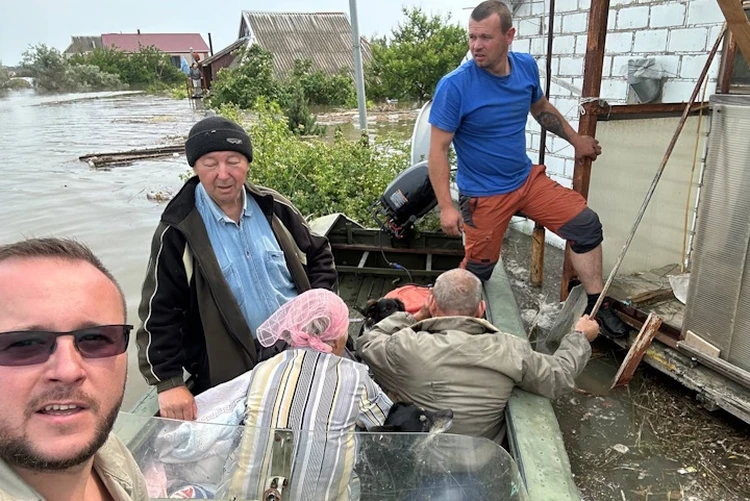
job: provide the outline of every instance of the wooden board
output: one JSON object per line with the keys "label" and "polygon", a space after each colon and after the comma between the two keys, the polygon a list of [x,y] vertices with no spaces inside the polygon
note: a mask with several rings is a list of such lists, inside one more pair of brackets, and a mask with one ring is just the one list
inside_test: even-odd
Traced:
{"label": "wooden board", "polygon": [[735,0],[717,0],[720,7],[727,21],[727,25],[733,36],[737,46],[747,62],[750,66],[750,23],[745,12],[741,1]]}
{"label": "wooden board", "polygon": [[614,379],[610,388],[627,385],[634,374],[646,351],[651,344],[658,330],[662,323],[662,319],[652,313],[648,317],[631,346]]}

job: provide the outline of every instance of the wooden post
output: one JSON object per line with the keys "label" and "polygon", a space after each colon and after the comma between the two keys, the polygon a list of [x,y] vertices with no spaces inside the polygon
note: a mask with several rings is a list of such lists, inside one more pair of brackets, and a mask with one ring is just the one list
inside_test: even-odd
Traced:
{"label": "wooden post", "polygon": [[610,388],[627,385],[634,374],[636,370],[657,332],[662,323],[661,318],[651,313],[646,320],[619,369]]}
{"label": "wooden post", "polygon": [[[536,221],[532,234],[531,264],[530,269],[530,281],[532,286],[541,286],[543,282],[545,237],[545,228]],[[552,56],[554,32],[555,0],[550,0],[549,14],[548,19],[548,30],[546,60],[546,71],[545,96],[549,97],[551,87],[552,69]],[[545,165],[546,143],[546,130],[542,126],[541,131],[539,150],[539,165]]]}
{"label": "wooden post", "polygon": [[750,66],[750,23],[744,9],[742,2],[737,0],[717,0],[720,8],[727,22],[728,27],[731,32],[740,51]]}

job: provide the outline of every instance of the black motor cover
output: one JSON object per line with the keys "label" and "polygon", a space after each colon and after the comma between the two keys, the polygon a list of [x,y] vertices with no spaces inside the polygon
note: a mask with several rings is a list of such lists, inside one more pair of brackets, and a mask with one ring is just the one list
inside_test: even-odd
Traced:
{"label": "black motor cover", "polygon": [[403,230],[415,222],[436,206],[437,202],[429,177],[427,161],[423,161],[403,171],[391,182],[379,200],[391,230]]}

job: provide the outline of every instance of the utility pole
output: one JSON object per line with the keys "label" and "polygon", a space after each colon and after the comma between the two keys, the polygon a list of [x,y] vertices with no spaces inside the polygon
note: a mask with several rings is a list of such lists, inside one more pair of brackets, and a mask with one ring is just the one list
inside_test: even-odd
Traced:
{"label": "utility pole", "polygon": [[361,131],[367,132],[367,120],[366,101],[361,50],[361,43],[359,31],[357,12],[357,5],[356,0],[349,0],[350,8],[350,16],[353,44],[354,68],[354,72],[358,106],[360,127]]}

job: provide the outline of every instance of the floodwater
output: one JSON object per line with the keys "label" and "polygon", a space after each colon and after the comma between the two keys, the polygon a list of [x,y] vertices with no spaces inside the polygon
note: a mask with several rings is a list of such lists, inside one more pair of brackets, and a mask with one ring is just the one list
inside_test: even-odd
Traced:
{"label": "floodwater", "polygon": [[[131,165],[96,170],[77,159],[83,154],[121,151],[170,143],[186,135],[193,123],[206,115],[200,102],[130,93],[95,93],[40,96],[27,89],[0,96],[0,122],[2,130],[2,144],[0,150],[2,221],[0,243],[8,243],[27,237],[63,236],[75,238],[89,245],[116,277],[124,289],[128,306],[128,322],[138,326],[137,308],[140,298],[140,289],[148,261],[151,238],[164,206],[146,198],[149,193],[175,193],[182,184],[179,176],[189,169],[184,157],[137,161]],[[138,370],[135,344],[132,340],[129,350],[129,376],[123,408],[128,409],[147,388]],[[412,128],[402,115],[382,116],[371,132],[378,134],[388,129],[407,137]],[[341,127],[347,137],[357,138],[359,133],[347,114]]]}
{"label": "floodwater", "polygon": [[[129,322],[138,325],[137,307],[149,254],[150,240],[164,206],[147,200],[147,193],[154,191],[175,191],[181,184],[179,175],[188,169],[184,157],[145,161],[109,170],[97,170],[78,160],[79,156],[89,153],[119,151],[167,143],[170,136],[186,135],[192,123],[204,115],[185,102],[165,98],[140,95],[118,95],[110,93],[40,96],[31,91],[18,91],[0,98],[0,123],[3,129],[0,153],[2,217],[1,243],[8,243],[27,237],[63,236],[75,238],[89,245],[120,282],[126,294]],[[124,408],[128,408],[146,388],[138,370],[135,343],[131,341],[129,352],[129,374]]]}

